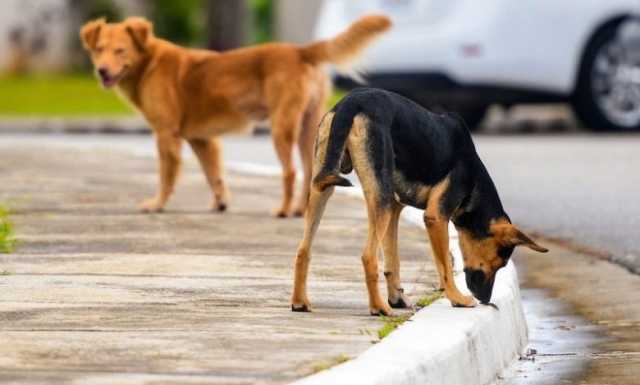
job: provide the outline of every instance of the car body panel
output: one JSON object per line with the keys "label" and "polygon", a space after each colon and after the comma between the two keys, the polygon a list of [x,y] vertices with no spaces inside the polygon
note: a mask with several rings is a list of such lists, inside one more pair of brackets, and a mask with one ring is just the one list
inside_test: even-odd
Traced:
{"label": "car body panel", "polygon": [[454,84],[530,90],[536,92],[570,95],[574,90],[583,52],[593,34],[605,23],[640,11],[640,0],[483,0],[363,0],[355,1],[325,0],[315,34],[320,38],[332,36],[362,14],[376,12],[387,13],[394,21],[394,29],[364,54],[361,64],[364,71],[371,74],[423,74],[440,75],[451,80]]}

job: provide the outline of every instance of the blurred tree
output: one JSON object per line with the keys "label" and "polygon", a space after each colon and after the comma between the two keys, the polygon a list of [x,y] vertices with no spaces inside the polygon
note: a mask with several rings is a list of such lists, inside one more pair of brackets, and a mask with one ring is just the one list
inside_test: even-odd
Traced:
{"label": "blurred tree", "polygon": [[247,43],[247,39],[249,28],[249,8],[246,0],[207,0],[207,48],[218,51],[222,51],[242,46]]}
{"label": "blurred tree", "polygon": [[253,43],[264,43],[272,40],[273,26],[273,8],[271,0],[250,0],[250,4],[252,13],[253,25]]}
{"label": "blurred tree", "polygon": [[157,36],[164,38],[176,43],[184,45],[197,45],[202,43],[201,37],[204,31],[202,12],[203,0],[153,0],[151,3],[151,18],[154,23],[155,32]]}
{"label": "blurred tree", "polygon": [[105,17],[108,22],[120,21],[122,17],[122,13],[119,7],[111,0],[94,0],[90,1],[82,0],[70,0],[71,6],[72,8],[81,13],[82,22],[95,19],[102,17]]}

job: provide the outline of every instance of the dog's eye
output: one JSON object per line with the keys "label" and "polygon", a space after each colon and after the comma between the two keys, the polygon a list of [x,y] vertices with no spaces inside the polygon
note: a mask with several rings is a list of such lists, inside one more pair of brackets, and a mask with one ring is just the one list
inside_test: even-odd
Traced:
{"label": "dog's eye", "polygon": [[114,53],[117,55],[123,55],[125,53],[125,49],[123,48],[119,48],[115,49]]}
{"label": "dog's eye", "polygon": [[102,47],[98,47],[95,49],[95,53],[99,54],[103,52],[104,50],[104,48]]}

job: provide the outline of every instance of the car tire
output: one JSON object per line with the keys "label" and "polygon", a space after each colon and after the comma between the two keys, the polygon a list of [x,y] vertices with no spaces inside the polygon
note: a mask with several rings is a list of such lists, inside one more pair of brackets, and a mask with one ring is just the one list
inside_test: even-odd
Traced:
{"label": "car tire", "polygon": [[[615,53],[622,48],[617,40],[619,23],[606,27],[597,33],[588,45],[582,60],[577,86],[572,99],[573,108],[577,116],[588,129],[595,131],[631,131],[640,130],[640,103],[631,109],[631,113],[625,114],[622,104],[619,106],[611,101],[605,107],[605,95],[607,91],[614,92],[614,87],[619,87],[623,82],[618,75],[612,75],[620,65],[615,62]],[[631,106],[635,105],[632,90],[623,88],[619,90],[627,90]],[[635,118],[636,107],[638,115],[637,122]],[[634,87],[632,84],[621,87]],[[619,69],[616,73],[620,73]]]}

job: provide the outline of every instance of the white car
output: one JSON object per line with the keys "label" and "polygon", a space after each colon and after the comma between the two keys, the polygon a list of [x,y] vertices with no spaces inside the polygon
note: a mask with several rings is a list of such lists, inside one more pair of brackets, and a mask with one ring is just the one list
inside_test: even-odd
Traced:
{"label": "white car", "polygon": [[[490,104],[498,103],[507,106],[520,103],[570,102],[579,118],[589,127],[596,130],[640,130],[640,40],[640,0],[339,0],[324,0],[316,30],[318,39],[333,36],[361,14],[376,12],[386,13],[394,20],[394,29],[364,54],[362,65],[369,85],[388,89],[405,95],[429,107],[440,106],[458,111],[473,128],[482,120]],[[338,84],[344,86],[354,85],[347,78],[338,76]]]}

